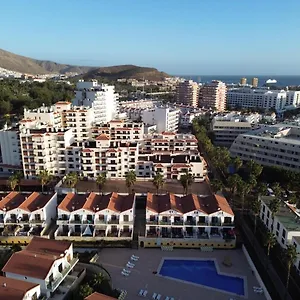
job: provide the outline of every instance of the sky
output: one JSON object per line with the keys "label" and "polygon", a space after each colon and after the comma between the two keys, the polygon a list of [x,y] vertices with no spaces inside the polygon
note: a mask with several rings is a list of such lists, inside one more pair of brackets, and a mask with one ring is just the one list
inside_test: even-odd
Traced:
{"label": "sky", "polygon": [[154,67],[171,74],[190,75],[270,75],[300,75],[300,24],[299,20],[300,0],[131,0],[1,0],[0,21],[0,48],[22,55],[38,59],[52,60],[61,63],[97,66],[105,66],[127,64]]}

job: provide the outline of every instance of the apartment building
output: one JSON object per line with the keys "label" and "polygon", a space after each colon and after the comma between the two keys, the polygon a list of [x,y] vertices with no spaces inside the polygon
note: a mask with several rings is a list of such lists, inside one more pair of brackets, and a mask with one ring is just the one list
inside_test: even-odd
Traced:
{"label": "apartment building", "polygon": [[199,102],[199,106],[201,107],[203,106],[207,108],[211,108],[217,111],[224,111],[226,108],[226,96],[227,88],[225,83],[220,81],[215,80],[210,83],[205,84],[201,87],[200,91]]}
{"label": "apartment building", "polygon": [[72,129],[74,140],[80,142],[92,138],[91,130],[94,124],[94,108],[92,107],[75,106],[61,112],[62,116],[62,126],[65,128]]}
{"label": "apartment building", "polygon": [[43,105],[43,106],[36,109],[28,109],[24,108],[24,119],[27,120],[35,120],[36,122],[50,126],[56,127],[60,127],[62,122],[60,113],[59,112],[55,110],[55,106],[52,106],[48,107]]}
{"label": "apartment building", "polygon": [[105,135],[109,137],[113,141],[120,141],[124,142],[133,141],[142,141],[144,133],[144,124],[140,122],[129,122],[122,120],[113,120],[109,122],[100,126],[94,126],[92,129],[92,138],[95,139],[101,135]]}
{"label": "apartment building", "polygon": [[148,193],[146,207],[146,237],[181,239],[204,239],[209,243],[209,239],[234,239],[234,214],[227,201],[224,197],[219,195],[203,196],[192,194],[180,197],[173,194],[159,195]]}
{"label": "apartment building", "polygon": [[135,210],[135,194],[122,195],[117,193],[103,194],[101,195],[93,193],[87,194],[78,194],[68,193],[64,199],[58,207],[58,215],[57,222],[58,228],[55,233],[55,239],[71,239],[92,238],[93,240],[114,238],[128,239],[132,238]]}
{"label": "apartment building", "polygon": [[6,239],[10,236],[21,237],[29,237],[34,235],[38,236],[42,236],[46,229],[48,229],[52,221],[56,218],[57,194],[42,194],[35,192],[31,194],[24,194],[17,192],[10,192],[7,196],[3,197],[0,203],[0,228],[2,228],[1,232],[0,239]]}
{"label": "apartment building", "polygon": [[68,276],[71,272],[79,260],[73,256],[73,246],[71,242],[62,241],[58,241],[42,238],[34,237],[26,248],[27,249],[14,253],[5,265],[2,270],[5,277],[39,285],[41,290],[41,295],[48,298],[58,289],[60,284],[68,277],[69,282],[75,279]]}
{"label": "apartment building", "polygon": [[27,282],[20,280],[0,276],[0,299],[6,300],[29,300],[38,299],[41,295],[41,290],[39,285],[35,283]]}
{"label": "apartment building", "polygon": [[47,127],[48,128],[34,129],[21,129],[20,136],[23,170],[25,178],[34,178],[43,170],[48,170],[50,174],[57,176],[63,176],[66,172],[65,150],[74,142],[74,137],[71,129],[66,129]]}
{"label": "apartment building", "polygon": [[154,107],[156,108],[147,110],[143,110],[142,115],[142,122],[148,125],[156,125],[157,130],[158,134],[164,131],[177,132],[178,128],[179,120],[179,111],[180,110],[169,107]]}
{"label": "apartment building", "polygon": [[80,80],[77,84],[77,88],[75,92],[75,97],[72,101],[74,106],[85,106],[94,108],[94,119],[97,124],[106,123],[116,118],[119,111],[119,106],[118,102],[119,96],[115,91],[115,87],[105,84],[100,84],[97,80],[87,81]]}
{"label": "apartment building", "polygon": [[297,256],[297,260],[295,261],[295,265],[298,271],[299,274],[300,270],[300,237],[298,236],[293,236],[292,239],[292,243],[296,248],[296,250],[299,255]]}
{"label": "apartment building", "polygon": [[250,108],[262,108],[268,110],[272,108],[280,111],[292,107],[297,108],[300,104],[300,91],[271,90],[264,88],[253,89],[249,87],[245,87],[241,88],[232,88],[227,91],[227,103],[229,107]]}
{"label": "apartment building", "polygon": [[261,125],[259,128],[243,134],[238,135],[230,148],[230,152],[233,157],[239,157],[243,160],[253,160],[262,165],[271,166],[275,166],[294,171],[300,170],[300,127],[283,124],[277,124],[268,126]]}
{"label": "apartment building", "polygon": [[[292,244],[299,248],[299,242],[300,237],[300,210],[296,209],[296,207],[283,202],[280,203],[279,211],[275,215],[273,219],[272,214],[270,207],[270,203],[274,200],[274,196],[261,196],[259,199],[261,203],[260,214],[259,216],[270,232],[274,234],[278,243],[279,243],[281,247],[286,248],[286,246]],[[300,271],[300,264],[299,266],[300,258],[300,252],[295,263],[296,268]]]}
{"label": "apartment building", "polygon": [[204,180],[206,172],[202,159],[197,149],[198,143],[194,135],[186,134],[177,134],[168,132],[164,132],[160,135],[146,135],[140,149],[138,159],[136,172],[137,177],[146,178],[153,178],[158,171],[168,180],[179,180],[181,176],[187,172],[192,173],[196,182]]}
{"label": "apartment building", "polygon": [[17,127],[7,128],[9,127],[5,126],[0,132],[0,173],[3,173],[9,175],[15,171],[22,169],[22,158],[20,149],[19,130]]}
{"label": "apartment building", "polygon": [[263,117],[259,114],[249,114],[249,115],[233,112],[228,114],[218,115],[214,117],[211,123],[211,130],[214,135],[214,144],[227,147],[230,147],[239,134],[242,134],[252,130],[256,125]]}
{"label": "apartment building", "polygon": [[194,82],[191,80],[185,80],[187,81],[179,82],[176,89],[176,102],[179,104],[190,105],[188,106],[198,107],[199,95],[199,87],[198,83]]}

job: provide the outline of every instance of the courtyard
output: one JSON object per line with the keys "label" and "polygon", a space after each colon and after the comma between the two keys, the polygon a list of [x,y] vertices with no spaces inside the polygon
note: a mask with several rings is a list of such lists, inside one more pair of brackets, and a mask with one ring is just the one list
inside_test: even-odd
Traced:
{"label": "courtyard", "polygon": [[[137,250],[127,249],[103,249],[100,253],[98,263],[102,264],[111,274],[113,286],[115,288],[127,290],[128,293],[126,299],[134,300],[143,299],[151,299],[154,292],[162,295],[161,300],[164,300],[167,296],[172,297],[176,300],[192,300],[196,299],[211,300],[227,300],[232,299],[236,300],[247,299],[253,300],[266,299],[263,294],[254,293],[253,287],[259,285],[241,249],[229,250],[216,250],[212,252],[200,252],[200,250],[182,249],[176,249],[172,251],[163,251],[159,249],[141,249]],[[225,273],[229,275],[241,277],[245,278],[245,296],[240,296],[214,289],[209,288],[191,283],[186,283],[160,276],[155,274],[158,270],[164,258],[198,259],[213,259],[217,262],[220,273]],[[131,269],[130,276],[123,276],[121,273],[123,268],[130,269],[125,266],[133,254],[140,257],[135,263],[135,267]],[[232,267],[227,267],[222,264],[225,257],[229,257],[232,263]],[[149,291],[145,298],[138,295],[141,289]]]}
{"label": "courtyard", "polygon": [[[123,193],[128,193],[128,188],[126,187],[125,180],[107,180],[103,190],[104,193],[114,192]],[[148,193],[146,192],[157,193],[156,189],[151,181],[139,181],[141,180],[135,182],[134,186],[132,186],[131,191],[134,191],[136,193]],[[189,188],[189,193],[201,194],[202,195],[207,195],[211,193],[208,183],[205,181],[203,182],[194,182]],[[95,181],[86,181],[82,180],[77,183],[76,188],[77,192],[98,192],[99,188]],[[159,190],[159,193],[167,193],[171,192],[177,194],[183,194],[183,188],[179,181],[173,181],[171,182],[166,182],[163,187],[163,188]]]}

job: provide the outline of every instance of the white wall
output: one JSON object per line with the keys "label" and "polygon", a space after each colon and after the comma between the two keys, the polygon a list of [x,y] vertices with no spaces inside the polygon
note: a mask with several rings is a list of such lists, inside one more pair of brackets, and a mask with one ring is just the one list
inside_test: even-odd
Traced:
{"label": "white wall", "polygon": [[4,164],[17,166],[21,166],[22,162],[20,158],[21,153],[19,145],[18,131],[16,130],[1,130],[0,133],[0,147],[1,149],[0,164]]}

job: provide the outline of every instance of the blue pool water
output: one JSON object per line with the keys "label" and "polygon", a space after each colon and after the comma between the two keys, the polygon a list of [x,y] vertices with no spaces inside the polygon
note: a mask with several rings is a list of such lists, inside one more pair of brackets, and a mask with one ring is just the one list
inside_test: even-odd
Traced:
{"label": "blue pool water", "polygon": [[216,269],[215,262],[211,260],[179,260],[165,259],[161,268],[159,272],[160,275],[169,277],[205,286],[240,295],[244,295],[244,281],[242,278],[238,277],[223,275],[219,274]]}

